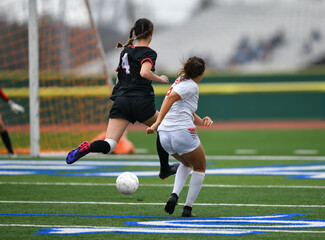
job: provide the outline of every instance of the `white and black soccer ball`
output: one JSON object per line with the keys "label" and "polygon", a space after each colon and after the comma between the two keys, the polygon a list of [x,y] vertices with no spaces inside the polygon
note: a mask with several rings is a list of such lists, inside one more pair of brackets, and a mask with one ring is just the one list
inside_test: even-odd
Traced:
{"label": "white and black soccer ball", "polygon": [[117,177],[116,182],[116,186],[119,192],[120,192],[127,195],[134,193],[138,189],[139,183],[139,181],[137,177],[134,173],[128,172],[123,172]]}

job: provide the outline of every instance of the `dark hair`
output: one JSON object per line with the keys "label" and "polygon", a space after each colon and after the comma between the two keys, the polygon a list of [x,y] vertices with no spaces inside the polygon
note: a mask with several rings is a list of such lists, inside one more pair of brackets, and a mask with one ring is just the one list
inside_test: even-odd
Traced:
{"label": "dark hair", "polygon": [[[127,47],[131,45],[133,45],[133,41],[135,40],[142,39],[146,39],[153,31],[153,27],[154,29],[153,23],[149,20],[145,18],[143,18],[137,20],[132,28],[130,29],[129,38],[126,44],[124,46],[122,43],[118,42],[116,46],[116,48]],[[133,33],[135,34],[135,38],[133,38]]]}
{"label": "dark hair", "polygon": [[191,57],[184,63],[183,68],[179,70],[178,76],[181,76],[181,80],[188,79],[192,79],[198,76],[204,72],[205,70],[205,63],[203,59],[195,56]]}

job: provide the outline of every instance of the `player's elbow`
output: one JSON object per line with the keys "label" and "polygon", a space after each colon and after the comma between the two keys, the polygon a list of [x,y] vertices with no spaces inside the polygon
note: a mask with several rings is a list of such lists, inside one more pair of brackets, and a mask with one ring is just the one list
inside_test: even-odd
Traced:
{"label": "player's elbow", "polygon": [[141,77],[146,79],[150,79],[151,74],[152,74],[150,70],[149,71],[146,69],[141,69],[140,73]]}

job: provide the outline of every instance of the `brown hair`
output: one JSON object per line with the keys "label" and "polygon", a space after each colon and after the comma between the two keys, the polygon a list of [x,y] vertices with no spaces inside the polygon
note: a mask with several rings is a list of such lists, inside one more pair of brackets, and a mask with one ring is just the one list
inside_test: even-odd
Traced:
{"label": "brown hair", "polygon": [[[129,46],[133,45],[133,41],[135,40],[142,39],[146,39],[153,31],[153,23],[149,20],[145,18],[143,18],[137,20],[132,28],[130,29],[129,38],[126,44],[124,46],[122,43],[118,42],[116,46],[116,48],[128,47]],[[133,33],[135,34],[135,38],[133,38]]]}
{"label": "brown hair", "polygon": [[178,74],[178,78],[180,75],[181,79],[181,80],[188,79],[192,79],[198,76],[204,72],[205,70],[205,63],[203,59],[195,56],[191,57],[184,63],[182,70],[181,68]]}

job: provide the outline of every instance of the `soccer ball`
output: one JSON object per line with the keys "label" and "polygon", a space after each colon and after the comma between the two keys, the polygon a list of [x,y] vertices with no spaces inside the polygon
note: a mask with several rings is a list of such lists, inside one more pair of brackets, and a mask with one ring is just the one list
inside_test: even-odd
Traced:
{"label": "soccer ball", "polygon": [[139,181],[137,177],[134,173],[128,172],[123,172],[117,177],[116,182],[116,186],[119,192],[120,192],[127,195],[134,193],[138,189],[139,183]]}

